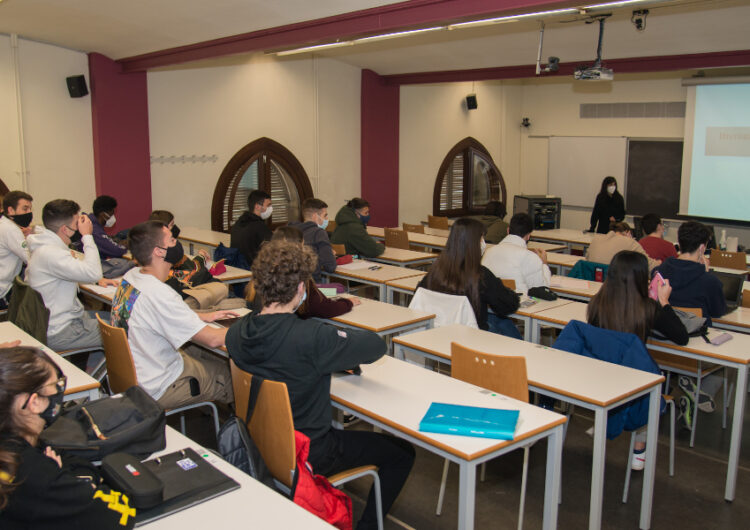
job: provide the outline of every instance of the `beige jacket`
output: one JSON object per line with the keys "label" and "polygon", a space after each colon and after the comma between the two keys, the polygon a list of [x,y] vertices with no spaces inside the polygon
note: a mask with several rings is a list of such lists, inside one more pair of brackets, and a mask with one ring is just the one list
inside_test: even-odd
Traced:
{"label": "beige jacket", "polygon": [[592,241],[588,249],[587,256],[588,261],[606,264],[610,263],[615,254],[624,250],[634,251],[642,254],[647,258],[650,272],[657,266],[661,264],[661,260],[655,260],[649,257],[639,243],[630,237],[611,231],[604,235],[596,235]]}

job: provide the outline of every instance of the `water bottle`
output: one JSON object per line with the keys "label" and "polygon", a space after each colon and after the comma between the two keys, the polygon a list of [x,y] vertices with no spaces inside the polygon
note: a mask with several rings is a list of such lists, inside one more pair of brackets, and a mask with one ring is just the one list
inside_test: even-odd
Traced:
{"label": "water bottle", "polygon": [[726,229],[722,229],[721,232],[721,237],[719,245],[719,247],[721,251],[725,251],[727,247],[726,236]]}

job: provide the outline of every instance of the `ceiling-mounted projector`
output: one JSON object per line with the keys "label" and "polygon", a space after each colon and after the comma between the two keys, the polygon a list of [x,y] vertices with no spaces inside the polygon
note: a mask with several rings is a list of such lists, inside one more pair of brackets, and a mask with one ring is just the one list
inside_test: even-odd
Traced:
{"label": "ceiling-mounted projector", "polygon": [[611,14],[604,14],[586,22],[591,24],[595,20],[599,20],[599,34],[596,59],[593,65],[587,66],[579,66],[574,72],[574,79],[578,80],[609,81],[613,80],[613,70],[602,66],[601,62],[602,46],[604,27],[604,23],[607,17],[611,16]]}

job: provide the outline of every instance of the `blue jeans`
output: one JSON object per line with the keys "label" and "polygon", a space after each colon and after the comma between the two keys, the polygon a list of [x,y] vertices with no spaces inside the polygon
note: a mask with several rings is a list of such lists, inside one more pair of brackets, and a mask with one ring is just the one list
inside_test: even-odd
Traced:
{"label": "blue jeans", "polygon": [[502,318],[493,313],[489,312],[487,318],[489,331],[505,336],[522,340],[522,336],[513,322],[508,318]]}

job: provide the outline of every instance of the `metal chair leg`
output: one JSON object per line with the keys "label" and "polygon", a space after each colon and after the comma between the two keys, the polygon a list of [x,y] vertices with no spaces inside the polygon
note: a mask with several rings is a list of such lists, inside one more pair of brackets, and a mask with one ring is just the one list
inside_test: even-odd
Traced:
{"label": "metal chair leg", "polygon": [[631,437],[629,447],[627,464],[626,465],[626,474],[622,498],[622,503],[627,503],[628,496],[632,469],[631,461],[635,443],[636,431],[631,431]]}
{"label": "metal chair leg", "polygon": [[530,447],[526,446],[524,449],[524,456],[522,476],[521,494],[520,501],[518,520],[518,530],[522,530],[523,524],[526,490],[528,470],[529,452]]}
{"label": "metal chair leg", "polygon": [[440,488],[439,493],[438,502],[436,510],[436,515],[441,515],[444,496],[446,485],[449,465],[449,461],[447,458],[444,462],[443,470]]}

